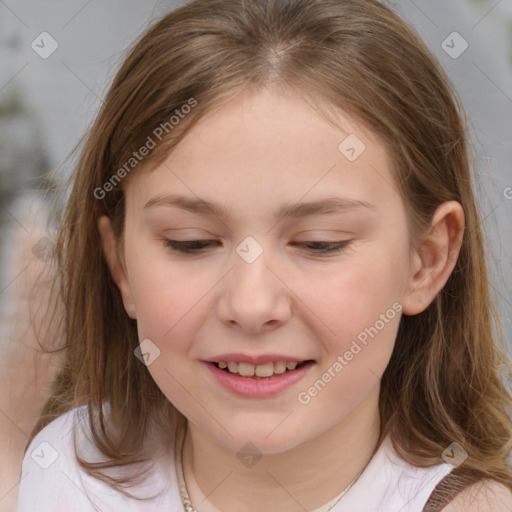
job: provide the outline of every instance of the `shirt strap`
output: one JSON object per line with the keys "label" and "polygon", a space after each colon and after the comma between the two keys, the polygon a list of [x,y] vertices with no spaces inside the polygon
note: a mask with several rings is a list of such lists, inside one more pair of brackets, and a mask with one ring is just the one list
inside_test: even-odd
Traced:
{"label": "shirt strap", "polygon": [[438,512],[448,505],[459,493],[475,482],[453,472],[451,472],[440,481],[434,489],[424,507],[422,512]]}

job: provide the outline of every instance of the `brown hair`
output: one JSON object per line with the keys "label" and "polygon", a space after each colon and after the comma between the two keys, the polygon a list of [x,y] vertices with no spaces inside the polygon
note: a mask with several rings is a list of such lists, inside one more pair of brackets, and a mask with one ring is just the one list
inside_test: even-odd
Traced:
{"label": "brown hair", "polygon": [[[381,382],[380,409],[383,436],[389,434],[400,455],[411,464],[424,467],[442,462],[441,452],[454,441],[460,444],[470,456],[452,472],[465,485],[489,478],[512,488],[512,470],[506,459],[512,445],[510,398],[498,371],[508,366],[498,317],[490,298],[482,232],[470,175],[470,150],[465,113],[444,72],[416,33],[388,8],[375,0],[195,0],[178,8],[151,26],[129,52],[84,143],[58,236],[57,246],[64,308],[65,362],[32,436],[60,414],[80,405],[88,405],[94,441],[110,460],[98,466],[79,461],[86,470],[113,485],[131,480],[110,479],[100,470],[144,460],[142,441],[153,424],[162,426],[179,414],[159,389],[144,366],[133,355],[139,343],[135,321],[129,318],[103,257],[97,222],[104,213],[112,219],[117,236],[122,238],[124,213],[123,190],[129,176],[106,193],[94,193],[103,187],[163,123],[167,123],[166,135],[144,160],[144,167],[157,165],[197,122],[241,92],[269,87],[297,91],[328,118],[336,109],[347,113],[379,136],[387,147],[416,241],[428,225],[438,204],[455,199],[464,208],[466,227],[458,261],[447,283],[424,313],[401,318],[395,349]],[[100,405],[108,401],[121,430],[119,437],[109,435]],[[172,115],[193,98],[196,106],[171,130],[168,122]]]}

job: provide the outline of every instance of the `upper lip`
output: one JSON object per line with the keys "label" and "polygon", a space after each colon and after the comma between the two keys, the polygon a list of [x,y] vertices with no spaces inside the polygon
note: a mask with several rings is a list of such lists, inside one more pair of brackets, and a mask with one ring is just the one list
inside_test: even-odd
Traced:
{"label": "upper lip", "polygon": [[299,362],[309,360],[308,358],[300,358],[279,354],[271,354],[251,355],[239,353],[228,353],[215,356],[205,360],[207,362],[244,362],[256,365],[264,364],[270,362],[277,362],[281,361],[290,362]]}

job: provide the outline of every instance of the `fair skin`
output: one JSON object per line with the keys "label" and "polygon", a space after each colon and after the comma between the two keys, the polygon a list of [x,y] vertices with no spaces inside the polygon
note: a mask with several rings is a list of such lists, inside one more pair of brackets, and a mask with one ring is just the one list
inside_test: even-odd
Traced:
{"label": "fair skin", "polygon": [[[106,258],[129,316],[137,321],[140,340],[150,339],[161,353],[147,368],[164,394],[189,420],[183,452],[184,475],[191,499],[198,512],[279,510],[285,512],[313,510],[336,496],[364,469],[374,453],[379,433],[378,401],[381,378],[394,347],[400,314],[389,319],[375,337],[308,404],[298,403],[297,394],[309,389],[365,329],[371,326],[397,302],[405,315],[415,315],[426,309],[446,282],[456,262],[464,225],[462,206],[452,200],[439,206],[420,247],[410,248],[405,206],[395,186],[386,150],[377,138],[347,116],[340,117],[342,129],[326,122],[303,98],[266,91],[243,94],[199,122],[159,167],[132,175],[126,187],[126,214],[124,236],[119,253],[109,218],[103,217],[99,223]],[[280,353],[315,362],[302,380],[272,398],[240,397],[218,385],[202,361],[230,351],[251,354]],[[299,217],[273,218],[274,211],[283,205],[322,200],[329,196],[349,198],[373,205]],[[223,217],[192,212],[166,202],[144,206],[157,196],[172,194],[218,203],[228,209]],[[352,163],[337,148],[350,132],[363,141],[367,149]],[[211,246],[188,255],[165,246],[164,238],[181,241],[212,240]],[[264,250],[256,260],[248,264],[235,250],[247,236],[253,237]],[[251,467],[244,466],[236,454],[249,442],[264,456]],[[341,251],[322,254],[303,243],[349,241]]]}

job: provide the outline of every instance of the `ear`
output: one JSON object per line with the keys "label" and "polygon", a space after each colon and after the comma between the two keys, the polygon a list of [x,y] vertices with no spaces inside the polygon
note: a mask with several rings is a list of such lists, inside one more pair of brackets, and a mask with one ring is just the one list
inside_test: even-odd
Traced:
{"label": "ear", "polygon": [[426,234],[412,254],[406,295],[403,300],[403,314],[408,315],[415,315],[425,310],[431,303],[444,286],[454,268],[459,255],[463,237],[465,219],[462,207],[457,201],[447,201],[438,206],[434,213],[430,227]]}
{"label": "ear", "polygon": [[98,222],[98,228],[102,241],[103,253],[113,279],[120,291],[125,309],[130,318],[136,319],[136,311],[131,290],[124,263],[118,252],[118,243],[109,217],[105,216],[101,216]]}

